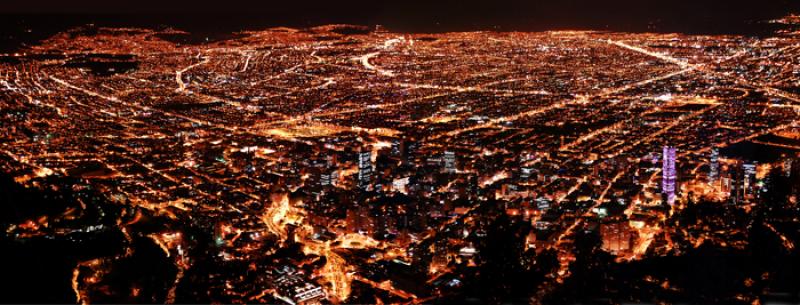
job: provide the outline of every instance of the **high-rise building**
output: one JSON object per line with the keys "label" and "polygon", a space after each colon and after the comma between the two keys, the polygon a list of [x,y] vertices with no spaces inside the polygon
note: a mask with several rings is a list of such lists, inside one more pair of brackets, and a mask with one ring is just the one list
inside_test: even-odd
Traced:
{"label": "high-rise building", "polygon": [[674,204],[676,196],[676,182],[677,178],[676,165],[676,148],[668,146],[663,147],[662,164],[662,192],[666,198],[666,202],[670,205]]}
{"label": "high-rise building", "polygon": [[364,189],[369,189],[372,181],[373,166],[372,161],[372,155],[371,151],[363,151],[358,153],[358,184],[359,188]]}
{"label": "high-rise building", "polygon": [[786,159],[784,162],[783,168],[784,170],[784,175],[788,177],[790,177],[791,176],[793,159]]}
{"label": "high-rise building", "polygon": [[406,143],[404,160],[407,164],[411,165],[415,165],[416,159],[416,155],[418,151],[419,147],[419,143],[411,141]]}
{"label": "high-rise building", "polygon": [[730,199],[732,204],[737,205],[743,201],[743,179],[744,181],[743,173],[738,166],[734,166],[731,170],[730,195]]}
{"label": "high-rise building", "polygon": [[455,173],[456,171],[456,159],[455,152],[451,151],[445,151],[444,154],[444,166],[445,172],[450,173]]}
{"label": "high-rise building", "polygon": [[742,165],[743,171],[743,191],[745,196],[751,196],[754,194],[756,178],[756,170],[757,166],[756,163],[746,163]]}
{"label": "high-rise building", "polygon": [[397,157],[404,157],[405,155],[406,148],[406,144],[404,140],[399,139],[395,139],[392,141],[391,148],[391,155]]}
{"label": "high-rise building", "polygon": [[719,152],[718,148],[712,148],[710,158],[709,172],[708,179],[709,185],[715,185],[719,178]]}
{"label": "high-rise building", "polygon": [[322,173],[320,177],[320,185],[323,186],[328,186],[332,185],[332,180],[331,173]]}

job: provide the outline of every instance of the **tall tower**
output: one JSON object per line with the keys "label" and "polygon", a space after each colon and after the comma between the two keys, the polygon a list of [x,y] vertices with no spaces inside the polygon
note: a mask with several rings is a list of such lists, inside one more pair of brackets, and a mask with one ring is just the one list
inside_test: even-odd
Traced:
{"label": "tall tower", "polygon": [[332,176],[330,172],[326,173],[322,173],[320,177],[320,186],[328,186],[332,185]]}
{"label": "tall tower", "polygon": [[731,172],[730,197],[731,201],[735,206],[743,201],[743,189],[744,173],[740,165],[742,161],[737,161],[736,165],[732,167]]}
{"label": "tall tower", "polygon": [[392,141],[391,148],[391,155],[397,157],[404,157],[405,153],[406,145],[405,141],[401,139],[395,139]]}
{"label": "tall tower", "polygon": [[790,177],[791,176],[792,168],[792,159],[786,159],[784,162],[784,167],[783,165],[784,172],[784,174],[786,177]]}
{"label": "tall tower", "polygon": [[746,163],[742,165],[743,171],[743,178],[742,185],[745,197],[749,197],[754,195],[755,190],[757,163]]}
{"label": "tall tower", "polygon": [[668,146],[664,146],[662,160],[663,158],[662,171],[662,192],[665,196],[668,204],[673,205],[675,201],[676,183],[677,178],[676,167],[676,148]]}
{"label": "tall tower", "polygon": [[358,153],[358,187],[365,190],[369,188],[371,184],[373,168],[372,167],[372,155],[371,151],[363,151]]}
{"label": "tall tower", "polygon": [[450,173],[455,173],[456,171],[456,159],[455,152],[451,151],[445,151],[444,154],[444,166],[445,172]]}
{"label": "tall tower", "polygon": [[715,185],[719,178],[719,148],[712,148],[710,158],[709,172],[708,179],[709,185]]}

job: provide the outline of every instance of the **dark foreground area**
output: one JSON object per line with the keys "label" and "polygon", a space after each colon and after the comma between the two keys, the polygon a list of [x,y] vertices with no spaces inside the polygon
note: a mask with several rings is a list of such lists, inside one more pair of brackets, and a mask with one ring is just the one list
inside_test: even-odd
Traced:
{"label": "dark foreground area", "polygon": [[[675,218],[689,226],[704,222],[712,224],[722,221],[737,223],[746,231],[747,245],[738,249],[715,244],[712,240],[665,257],[647,257],[639,261],[621,262],[601,249],[602,242],[597,231],[587,231],[576,235],[576,260],[570,267],[571,276],[559,287],[545,295],[537,294],[536,286],[542,283],[547,272],[558,265],[555,251],[545,251],[537,255],[518,246],[531,229],[530,225],[516,220],[491,207],[481,212],[496,215],[487,232],[487,242],[478,247],[488,262],[477,270],[461,288],[438,300],[435,304],[498,304],[538,302],[546,304],[615,304],[620,302],[712,304],[746,304],[754,295],[759,302],[798,303],[800,296],[800,251],[785,244],[768,226],[777,226],[792,239],[800,238],[800,225],[795,221],[786,221],[798,215],[797,209],[775,204],[786,199],[796,182],[775,176],[771,191],[764,196],[765,201],[750,216],[729,205],[710,202],[692,203]],[[4,196],[0,197],[0,225],[4,228],[42,217],[52,217],[72,209],[81,209],[80,218],[73,220],[76,227],[79,223],[109,226],[90,233],[72,233],[53,238],[33,237],[18,239],[6,234],[0,235],[1,252],[0,267],[4,272],[2,287],[3,301],[14,303],[75,303],[77,296],[72,286],[76,269],[87,262],[104,261],[104,288],[94,291],[91,297],[101,303],[164,303],[167,299],[171,282],[175,279],[176,269],[158,246],[145,237],[149,233],[178,225],[167,220],[155,218],[145,224],[132,227],[136,232],[123,232],[112,223],[126,207],[113,205],[90,191],[44,191],[22,187],[4,175],[0,180]],[[202,275],[237,269],[230,265],[212,263],[213,257],[197,257],[198,262],[190,273],[192,279],[179,286],[172,297],[182,303],[202,303],[225,300],[197,293],[210,283]],[[198,242],[197,248],[213,248],[212,232],[186,229]],[[534,268],[520,268],[518,263],[527,260],[535,260]],[[69,181],[50,181],[68,190]],[[280,255],[297,255],[287,252]]]}

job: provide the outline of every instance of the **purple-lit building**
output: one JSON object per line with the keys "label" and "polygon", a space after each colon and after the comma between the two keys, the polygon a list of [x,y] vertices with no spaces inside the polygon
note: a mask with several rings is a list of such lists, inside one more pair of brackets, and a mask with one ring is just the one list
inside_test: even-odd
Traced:
{"label": "purple-lit building", "polygon": [[676,172],[676,148],[668,146],[663,147],[662,164],[662,192],[664,195],[668,204],[673,205],[675,201],[677,173]]}

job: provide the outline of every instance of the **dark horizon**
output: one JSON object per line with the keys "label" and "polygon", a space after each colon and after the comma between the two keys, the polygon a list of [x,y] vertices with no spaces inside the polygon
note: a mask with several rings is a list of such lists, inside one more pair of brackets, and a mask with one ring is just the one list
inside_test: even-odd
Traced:
{"label": "dark horizon", "polygon": [[134,4],[93,0],[67,2],[51,0],[33,0],[7,4],[0,8],[4,27],[19,25],[33,27],[51,24],[63,27],[92,23],[106,26],[172,26],[194,32],[233,31],[278,26],[307,27],[319,25],[341,23],[365,25],[384,25],[390,30],[406,32],[433,32],[487,30],[509,31],[535,31],[561,29],[602,30],[633,32],[676,32],[698,34],[757,34],[761,22],[800,11],[800,2],[785,0],[770,1],[754,4],[750,1],[737,0],[733,1],[708,0],[650,1],[615,0],[602,3],[586,0],[567,0],[554,2],[507,0],[494,1],[456,0],[438,1],[434,3],[418,0],[378,3],[362,0],[350,0],[333,3],[326,1],[305,1],[266,3],[248,0],[226,0],[223,5],[206,1],[165,1],[143,0]]}

